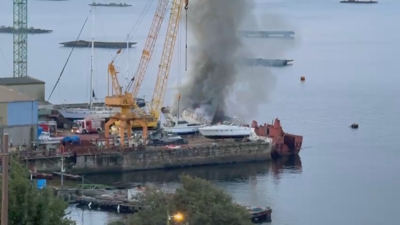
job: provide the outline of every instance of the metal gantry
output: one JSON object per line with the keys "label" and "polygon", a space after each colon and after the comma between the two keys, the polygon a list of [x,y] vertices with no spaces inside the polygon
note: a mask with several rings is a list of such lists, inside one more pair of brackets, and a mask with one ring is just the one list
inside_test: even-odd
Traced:
{"label": "metal gantry", "polygon": [[26,77],[28,74],[27,69],[27,57],[28,59],[27,50],[28,39],[27,36],[27,30],[28,26],[27,25],[28,21],[27,14],[28,16],[27,3],[28,0],[13,0],[13,26],[14,30],[13,41],[13,77]]}

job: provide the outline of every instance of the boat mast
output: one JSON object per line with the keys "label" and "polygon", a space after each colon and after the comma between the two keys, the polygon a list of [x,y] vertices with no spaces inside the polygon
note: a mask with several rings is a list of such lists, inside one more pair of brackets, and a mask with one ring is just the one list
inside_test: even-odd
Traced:
{"label": "boat mast", "polygon": [[[91,63],[90,80],[90,91],[89,96],[90,94],[89,108],[91,109],[93,106],[93,78],[94,68],[93,64],[94,60],[94,29],[95,19],[95,15],[94,11],[95,7],[96,6],[92,5],[92,25],[91,50]],[[95,3],[93,0],[93,4]]]}
{"label": "boat mast", "polygon": [[126,56],[127,64],[127,79],[129,76],[129,34],[127,34],[127,44],[126,49],[127,47],[126,51],[127,55],[126,53],[127,57]]}

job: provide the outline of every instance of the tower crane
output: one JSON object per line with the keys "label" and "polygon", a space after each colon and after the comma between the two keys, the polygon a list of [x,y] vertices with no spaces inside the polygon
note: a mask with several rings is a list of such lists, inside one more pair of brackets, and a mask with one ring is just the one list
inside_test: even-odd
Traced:
{"label": "tower crane", "polygon": [[27,48],[28,42],[27,32],[28,16],[27,18],[28,11],[27,4],[28,4],[27,0],[13,0],[13,29],[18,31],[13,34],[13,77],[27,77],[28,73],[27,71],[28,69],[27,62],[28,64],[28,53],[27,55],[28,46]]}
{"label": "tower crane", "polygon": [[[172,0],[171,12],[168,25],[166,38],[165,40],[155,86],[152,99],[150,105],[150,113],[134,113],[130,110],[135,107],[137,103],[133,100],[135,96],[126,90],[123,95],[118,83],[115,68],[113,72],[113,61],[108,68],[113,81],[114,89],[118,95],[106,97],[106,105],[114,107],[121,107],[121,113],[117,114],[106,123],[105,131],[106,139],[109,134],[109,128],[115,121],[120,120],[120,138],[121,143],[124,143],[124,138],[125,128],[127,128],[127,134],[129,138],[131,135],[133,121],[142,126],[143,130],[143,139],[147,138],[147,131],[151,122],[158,122],[162,106],[164,101],[167,83],[170,71],[171,64],[177,36],[179,28],[179,23],[181,15],[182,7],[184,4],[184,9],[187,10],[189,1],[187,0]],[[139,86],[134,86],[132,93],[138,93],[138,89],[141,83],[141,79],[134,84],[138,84]],[[150,34],[151,32],[153,29],[150,29]],[[155,16],[154,21],[157,16]]]}
{"label": "tower crane", "polygon": [[[121,108],[121,112],[113,116],[105,125],[105,135],[108,139],[110,125],[117,121],[120,121],[120,128],[119,130],[122,144],[124,141],[125,127],[129,138],[131,135],[132,126],[136,124],[143,127],[143,136],[147,136],[147,126],[157,126],[158,121],[153,119],[152,117],[146,117],[137,106],[135,99],[149,64],[158,36],[167,8],[169,1],[167,0],[159,0],[147,38],[142,54],[139,65],[134,77],[131,80],[126,91],[124,93],[117,77],[118,73],[114,65],[114,61],[122,49],[118,50],[117,54],[108,66],[108,72],[111,78],[112,84],[112,93],[105,98],[105,105],[111,107],[116,107]],[[132,84],[136,79],[134,90],[129,91],[132,85]],[[136,113],[132,112],[132,109],[136,109]],[[137,116],[140,112],[141,117]]]}

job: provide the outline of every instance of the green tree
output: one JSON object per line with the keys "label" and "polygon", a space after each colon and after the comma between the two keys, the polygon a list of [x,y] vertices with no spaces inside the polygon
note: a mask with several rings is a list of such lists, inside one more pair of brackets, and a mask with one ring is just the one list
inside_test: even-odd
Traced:
{"label": "green tree", "polygon": [[164,225],[167,223],[168,213],[172,215],[179,212],[184,216],[183,221],[175,222],[171,219],[170,224],[211,225],[251,225],[250,215],[244,207],[239,205],[234,202],[232,197],[224,191],[205,180],[184,175],[180,177],[182,186],[176,190],[175,194],[168,194],[162,191],[152,190],[147,191],[137,197],[138,202],[145,207],[142,210],[134,214],[126,224],[133,225]]}
{"label": "green tree", "polygon": [[9,206],[8,215],[9,225],[72,225],[76,223],[65,217],[66,216],[65,211],[68,206],[64,201],[54,196],[54,192],[49,188],[38,190],[35,184],[28,179],[29,175],[28,170],[21,165],[16,158],[11,157],[9,183]]}

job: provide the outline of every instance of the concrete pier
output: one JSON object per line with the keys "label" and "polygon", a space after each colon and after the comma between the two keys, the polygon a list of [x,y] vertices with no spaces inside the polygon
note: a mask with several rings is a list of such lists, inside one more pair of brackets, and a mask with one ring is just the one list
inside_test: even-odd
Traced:
{"label": "concrete pier", "polygon": [[[117,149],[102,149],[90,147],[83,149],[70,151],[64,158],[64,167],[67,173],[84,174],[109,172],[132,171],[162,169],[207,165],[260,161],[271,160],[271,144],[263,142],[247,142],[241,143],[229,142],[222,144],[213,144],[193,145],[176,149],[169,149],[161,147],[144,147],[137,149],[133,148]],[[46,156],[27,157],[23,160],[28,164],[29,168],[34,168],[39,172],[47,172],[60,171],[62,159],[59,154],[54,156]]]}

